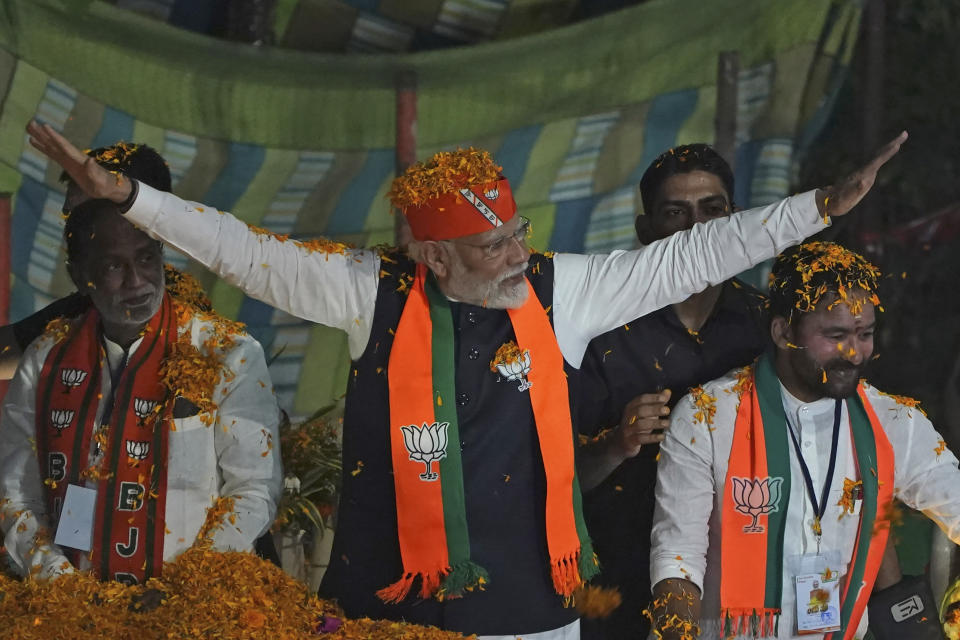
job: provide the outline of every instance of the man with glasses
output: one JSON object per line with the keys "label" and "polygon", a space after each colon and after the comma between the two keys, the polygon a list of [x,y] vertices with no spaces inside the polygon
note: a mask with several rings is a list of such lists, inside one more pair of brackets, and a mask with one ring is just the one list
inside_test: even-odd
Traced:
{"label": "man with glasses", "polygon": [[548,640],[580,637],[576,611],[570,607],[574,590],[598,571],[582,517],[564,360],[577,368],[592,337],[727,278],[824,228],[829,215],[843,215],[867,193],[881,164],[895,154],[906,134],[891,142],[875,160],[835,188],[804,194],[741,216],[697,226],[640,250],[595,256],[531,254],[525,243],[526,221],[517,215],[509,184],[487,152],[472,149],[438,153],[395,180],[389,197],[408,220],[414,238],[407,255],[394,251],[355,250],[326,240],[291,241],[250,228],[231,216],[103,173],[48,125],[29,124],[32,144],[59,164],[92,196],[113,200],[132,222],[195,258],[249,294],[300,317],[345,330],[353,360],[348,386],[343,434],[344,479],[332,558],[320,593],[338,598],[348,615],[401,619],[487,637]]}

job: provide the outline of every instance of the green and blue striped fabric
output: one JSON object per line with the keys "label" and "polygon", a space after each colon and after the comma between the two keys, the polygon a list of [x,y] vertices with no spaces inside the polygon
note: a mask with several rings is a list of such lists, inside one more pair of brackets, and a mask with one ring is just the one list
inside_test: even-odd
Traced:
{"label": "green and blue striped fabric", "polygon": [[[717,53],[734,48],[740,52],[736,203],[747,207],[785,196],[798,154],[821,126],[846,69],[859,22],[858,4],[844,0],[782,0],[776,3],[721,0],[698,4],[695,12],[679,0],[659,0],[552,31],[482,45],[417,54],[378,55],[312,54],[250,47],[193,34],[96,0],[71,13],[55,0],[0,0],[0,190],[14,193],[12,319],[17,319],[72,289],[63,265],[60,172],[28,145],[23,127],[33,116],[53,125],[80,146],[91,147],[123,140],[149,143],[168,159],[178,195],[232,212],[243,220],[300,238],[321,235],[362,245],[391,242],[394,221],[385,196],[394,173],[394,78],[400,70],[418,74],[418,157],[468,144],[489,148],[504,167],[521,210],[532,220],[535,248],[568,251],[606,251],[633,246],[633,220],[639,205],[634,187],[647,164],[668,146],[713,139]],[[334,330],[305,323],[247,297],[170,251],[170,261],[199,275],[221,313],[245,322],[274,358],[271,372],[283,407],[295,415],[305,415],[342,393],[350,365],[345,340]]]}

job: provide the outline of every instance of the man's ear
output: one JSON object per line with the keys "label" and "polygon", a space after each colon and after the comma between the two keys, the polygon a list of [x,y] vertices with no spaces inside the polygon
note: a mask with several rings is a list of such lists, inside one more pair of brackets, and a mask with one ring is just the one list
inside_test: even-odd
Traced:
{"label": "man's ear", "polygon": [[418,243],[417,253],[420,261],[428,267],[435,275],[439,279],[444,278],[448,272],[448,257],[446,247],[442,246],[440,242],[424,240]]}
{"label": "man's ear", "polygon": [[793,327],[785,317],[779,316],[773,316],[770,323],[770,330],[771,338],[776,347],[781,350],[787,350],[795,347],[788,346],[794,343],[794,334]]}
{"label": "man's ear", "polygon": [[640,214],[635,217],[635,231],[638,239],[643,245],[647,245],[654,241],[653,232],[651,226],[650,215]]}

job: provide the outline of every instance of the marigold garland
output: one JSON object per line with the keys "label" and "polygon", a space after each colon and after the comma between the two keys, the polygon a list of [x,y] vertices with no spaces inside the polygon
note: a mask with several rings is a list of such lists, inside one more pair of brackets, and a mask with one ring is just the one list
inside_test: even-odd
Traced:
{"label": "marigold garland", "polygon": [[[283,640],[305,640],[320,637],[335,640],[399,639],[404,640],[452,640],[463,635],[401,622],[345,619],[339,607],[308,592],[307,587],[270,563],[250,553],[212,551],[212,533],[233,515],[233,498],[220,498],[208,509],[205,522],[194,545],[171,562],[165,563],[161,578],[151,578],[145,585],[127,586],[114,581],[101,582],[88,572],[67,573],[54,580],[17,580],[0,573],[0,619],[5,623],[0,630],[0,640],[46,640],[63,637],[72,640],[99,640],[106,637],[121,640],[206,640],[210,638],[229,640],[252,640],[267,637]],[[151,610],[139,610],[139,598],[151,590],[163,595],[159,606]]]}
{"label": "marigold garland", "polygon": [[[389,639],[452,640],[463,635],[401,622],[345,619],[337,605],[308,593],[307,587],[287,575],[279,568],[249,553],[214,551],[196,546],[164,566],[163,578],[150,580],[145,585],[129,587],[117,582],[100,582],[87,572],[66,574],[53,581],[27,580],[22,582],[0,575],[0,618],[5,622],[0,631],[0,639],[35,640],[66,638],[73,640],[99,640],[112,637],[121,640],[206,640],[210,638],[248,640],[268,637],[283,640],[328,638],[332,640]],[[154,588],[166,595],[162,605],[151,611],[133,611],[133,599]],[[318,628],[333,617],[343,622],[334,632],[317,634]]]}
{"label": "marigold garland", "polygon": [[479,184],[484,184],[498,180],[502,172],[502,166],[496,165],[488,151],[471,147],[450,152],[437,152],[428,161],[415,163],[393,181],[388,197],[394,206],[402,210],[411,206],[419,206],[441,195]]}
{"label": "marigold garland", "polygon": [[164,270],[166,289],[172,297],[188,307],[203,312],[211,312],[213,309],[211,301],[197,279],[193,275],[179,270],[169,264],[164,264]]}

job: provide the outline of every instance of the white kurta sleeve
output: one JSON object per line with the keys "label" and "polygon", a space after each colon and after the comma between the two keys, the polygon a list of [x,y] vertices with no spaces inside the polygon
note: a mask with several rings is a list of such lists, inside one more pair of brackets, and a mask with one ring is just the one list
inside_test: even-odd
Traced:
{"label": "white kurta sleeve", "polygon": [[714,505],[713,458],[710,433],[707,425],[696,421],[693,416],[697,410],[689,393],[673,409],[670,428],[666,432],[666,439],[661,445],[657,476],[654,522],[651,534],[650,578],[652,586],[667,578],[680,578],[690,580],[702,590],[707,561],[710,519]]}
{"label": "white kurta sleeve", "polygon": [[694,226],[636,250],[593,255],[557,254],[555,258],[555,282],[553,308],[556,334],[563,353],[569,363],[579,368],[586,346],[592,338],[665,306],[681,301],[711,285],[718,284],[825,228],[826,224],[818,212],[814,190],[772,204]]}
{"label": "white kurta sleeve", "polygon": [[348,334],[351,355],[357,358],[363,351],[370,334],[381,260],[375,252],[367,250],[349,250],[344,253],[328,252],[254,231],[236,217],[207,206],[185,201],[172,194],[158,191],[141,182],[137,198],[125,216],[153,237],[160,239],[199,262],[252,297],[301,318],[343,330]]}
{"label": "white kurta sleeve", "polygon": [[220,550],[249,550],[260,535],[267,531],[274,519],[282,488],[282,476],[278,427],[280,412],[274,395],[262,349],[258,343],[248,336],[239,337],[226,356],[224,366],[235,375],[233,380],[219,386],[217,399],[218,407],[214,438],[218,470],[221,481],[220,495],[234,498],[234,512],[213,535],[213,547]]}
{"label": "white kurta sleeve", "polygon": [[33,574],[38,577],[50,577],[73,570],[63,551],[52,542],[54,535],[47,512],[44,490],[36,449],[36,393],[39,376],[46,356],[52,346],[48,340],[40,338],[27,347],[14,377],[11,382],[0,413],[0,527],[4,535],[4,545],[9,556],[23,575]]}
{"label": "white kurta sleeve", "polygon": [[899,404],[893,397],[881,395],[875,388],[869,388],[869,398],[893,447],[895,459],[895,496],[912,508],[922,512],[937,523],[954,543],[960,544],[960,471],[957,458],[945,445],[943,440],[932,424],[919,409]]}

